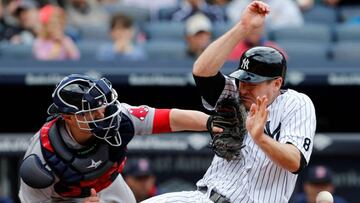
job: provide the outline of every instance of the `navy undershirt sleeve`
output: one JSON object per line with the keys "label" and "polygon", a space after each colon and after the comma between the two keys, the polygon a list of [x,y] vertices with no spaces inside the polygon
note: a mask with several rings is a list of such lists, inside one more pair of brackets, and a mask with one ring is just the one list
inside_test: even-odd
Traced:
{"label": "navy undershirt sleeve", "polygon": [[215,105],[219,98],[225,86],[226,79],[225,78],[219,71],[215,76],[207,77],[202,77],[194,75],[193,76],[198,90],[203,98],[208,103],[212,106],[216,106]]}

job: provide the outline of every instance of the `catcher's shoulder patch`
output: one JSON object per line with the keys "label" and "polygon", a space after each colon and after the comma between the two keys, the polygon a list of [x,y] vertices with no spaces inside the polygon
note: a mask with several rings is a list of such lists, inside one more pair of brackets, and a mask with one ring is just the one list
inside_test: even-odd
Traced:
{"label": "catcher's shoulder patch", "polygon": [[144,106],[139,106],[141,107],[131,108],[129,111],[131,114],[140,120],[143,121],[147,115],[149,111],[148,107]]}

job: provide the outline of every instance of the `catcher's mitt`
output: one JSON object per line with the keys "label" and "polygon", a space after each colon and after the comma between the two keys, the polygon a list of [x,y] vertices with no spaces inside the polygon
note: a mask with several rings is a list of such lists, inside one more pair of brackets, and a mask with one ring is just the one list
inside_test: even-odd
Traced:
{"label": "catcher's mitt", "polygon": [[[245,125],[246,118],[245,113],[245,108],[238,99],[230,98],[226,98],[218,103],[215,109],[215,114],[209,117],[207,124],[207,128],[211,134],[212,140],[210,144],[210,148],[220,157],[224,158],[228,161],[232,160],[238,157],[240,153],[240,150],[244,147],[243,143],[244,137],[247,131]],[[223,129],[223,133],[216,133],[211,129],[215,126]]]}

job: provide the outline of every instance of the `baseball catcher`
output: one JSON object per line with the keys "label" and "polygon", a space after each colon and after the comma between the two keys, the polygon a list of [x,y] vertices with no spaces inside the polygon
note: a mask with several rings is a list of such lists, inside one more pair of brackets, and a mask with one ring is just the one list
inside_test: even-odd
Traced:
{"label": "baseball catcher", "polygon": [[[240,150],[244,147],[243,143],[244,137],[247,131],[245,126],[246,118],[246,111],[243,105],[239,99],[231,98],[226,98],[219,102],[215,108],[215,112],[214,115],[210,116],[207,123],[207,127],[211,135],[212,139],[210,143],[210,148],[214,151],[217,156],[224,158],[228,161],[232,160],[238,157],[240,153]],[[213,131],[213,127],[218,127],[223,129],[223,132],[217,133]]]}

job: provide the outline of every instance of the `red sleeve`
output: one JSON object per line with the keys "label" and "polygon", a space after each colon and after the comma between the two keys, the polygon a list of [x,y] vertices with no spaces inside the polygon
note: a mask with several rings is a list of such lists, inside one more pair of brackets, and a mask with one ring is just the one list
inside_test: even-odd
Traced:
{"label": "red sleeve", "polygon": [[153,124],[153,128],[152,133],[155,134],[162,133],[171,132],[170,123],[170,109],[155,109]]}

